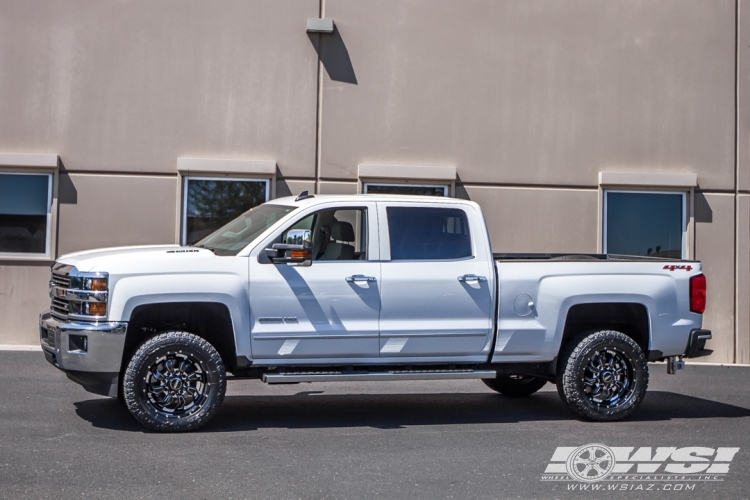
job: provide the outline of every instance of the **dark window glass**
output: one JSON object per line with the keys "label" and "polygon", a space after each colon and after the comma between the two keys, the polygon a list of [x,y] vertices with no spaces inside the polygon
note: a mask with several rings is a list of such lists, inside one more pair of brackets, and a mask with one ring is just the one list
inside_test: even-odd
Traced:
{"label": "dark window glass", "polygon": [[203,238],[250,209],[266,201],[266,181],[212,180],[188,179],[187,184],[186,229],[185,240],[187,244],[191,244]]}
{"label": "dark window glass", "polygon": [[330,209],[317,212],[302,219],[289,228],[282,236],[282,241],[286,240],[286,233],[293,229],[309,229],[311,233],[313,260],[320,261],[367,260],[367,218],[365,209]]}
{"label": "dark window glass", "polygon": [[445,186],[412,186],[404,185],[372,184],[367,184],[366,190],[367,194],[390,194],[413,195],[439,196],[444,197],[445,195]]}
{"label": "dark window glass", "polygon": [[387,207],[391,253],[391,260],[416,260],[457,259],[472,256],[471,243],[467,218],[464,210],[447,208],[395,207]]}
{"label": "dark window glass", "polygon": [[0,174],[0,252],[9,253],[46,253],[48,213],[50,208],[49,187],[51,180],[51,175],[11,174]]}
{"label": "dark window glass", "polygon": [[683,229],[683,195],[679,194],[606,192],[606,199],[606,253],[674,258],[682,258]]}

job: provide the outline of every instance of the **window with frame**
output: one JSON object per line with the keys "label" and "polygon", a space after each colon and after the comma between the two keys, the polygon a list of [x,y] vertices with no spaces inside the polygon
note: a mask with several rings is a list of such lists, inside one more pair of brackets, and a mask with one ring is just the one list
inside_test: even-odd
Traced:
{"label": "window with frame", "polygon": [[303,218],[285,231],[282,237],[282,241],[286,241],[286,233],[292,230],[302,229],[311,230],[312,255],[314,261],[335,261],[368,260],[367,243],[367,210],[363,208],[340,208],[320,211]]}
{"label": "window with frame", "polygon": [[604,216],[603,253],[674,258],[687,258],[687,225],[686,204],[687,192],[625,191],[608,190],[604,192]]}
{"label": "window with frame", "polygon": [[377,183],[365,183],[362,190],[366,194],[389,194],[412,195],[439,196],[445,197],[449,196],[449,185],[427,185],[405,184]]}
{"label": "window with frame", "polygon": [[472,257],[472,249],[467,216],[463,210],[452,208],[415,207],[386,207],[388,220],[391,260],[453,260]]}
{"label": "window with frame", "polygon": [[0,253],[5,254],[38,255],[46,255],[50,254],[52,191],[53,175],[44,173],[19,173],[1,172],[0,177]]}
{"label": "window with frame", "polygon": [[269,180],[263,179],[185,177],[182,244],[192,244],[202,239],[250,209],[268,201],[270,184]]}

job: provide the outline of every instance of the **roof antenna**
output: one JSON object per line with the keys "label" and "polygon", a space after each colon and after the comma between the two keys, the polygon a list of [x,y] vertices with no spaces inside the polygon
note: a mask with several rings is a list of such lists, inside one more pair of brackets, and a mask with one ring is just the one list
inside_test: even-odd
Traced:
{"label": "roof antenna", "polygon": [[315,197],[313,196],[315,195],[310,195],[308,191],[306,190],[304,191],[302,191],[295,200],[296,201],[300,201],[306,199]]}

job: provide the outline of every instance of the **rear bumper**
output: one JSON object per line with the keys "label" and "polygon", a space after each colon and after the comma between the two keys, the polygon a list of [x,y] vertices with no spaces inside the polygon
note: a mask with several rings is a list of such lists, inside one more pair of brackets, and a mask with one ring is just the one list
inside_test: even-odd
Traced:
{"label": "rear bumper", "polygon": [[68,378],[80,384],[88,391],[98,394],[116,397],[118,381],[127,328],[127,322],[80,322],[59,320],[48,311],[40,315],[39,327],[40,343],[46,359],[67,374]]}
{"label": "rear bumper", "polygon": [[684,356],[686,358],[696,358],[710,355],[713,351],[705,348],[706,341],[712,339],[712,333],[710,330],[700,329],[693,329],[690,333],[686,350]]}

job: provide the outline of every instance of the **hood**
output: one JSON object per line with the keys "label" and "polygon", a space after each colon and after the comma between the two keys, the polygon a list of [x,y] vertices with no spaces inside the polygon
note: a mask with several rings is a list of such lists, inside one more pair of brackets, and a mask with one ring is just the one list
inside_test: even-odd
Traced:
{"label": "hood", "polygon": [[74,266],[81,272],[109,272],[124,265],[130,267],[134,263],[144,263],[168,259],[170,260],[178,258],[215,256],[211,250],[194,247],[185,247],[177,245],[147,245],[143,246],[116,247],[90,250],[66,254],[58,258],[55,262]]}

